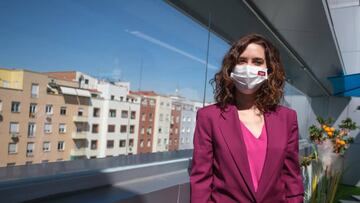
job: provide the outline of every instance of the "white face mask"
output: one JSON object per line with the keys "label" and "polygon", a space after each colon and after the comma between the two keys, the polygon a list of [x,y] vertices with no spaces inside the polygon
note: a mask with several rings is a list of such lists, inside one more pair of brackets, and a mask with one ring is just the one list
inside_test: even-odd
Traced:
{"label": "white face mask", "polygon": [[258,90],[258,89],[265,80],[268,79],[267,68],[255,66],[245,65],[236,65],[230,75],[230,76],[233,80],[237,89],[241,92],[245,94],[252,94]]}

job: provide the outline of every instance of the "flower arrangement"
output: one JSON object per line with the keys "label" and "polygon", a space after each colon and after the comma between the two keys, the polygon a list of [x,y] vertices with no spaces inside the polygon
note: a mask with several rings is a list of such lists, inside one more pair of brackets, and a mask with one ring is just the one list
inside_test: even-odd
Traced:
{"label": "flower arrangement", "polygon": [[357,129],[356,123],[349,118],[347,118],[341,121],[341,122],[336,129],[333,125],[333,119],[329,118],[325,120],[321,117],[317,117],[318,125],[313,125],[309,127],[309,137],[312,143],[313,152],[309,155],[301,158],[301,162],[302,170],[305,182],[305,193],[304,200],[305,202],[328,203],[332,203],[335,198],[335,194],[343,172],[343,156],[349,146],[353,141],[353,137],[349,136],[350,131]]}

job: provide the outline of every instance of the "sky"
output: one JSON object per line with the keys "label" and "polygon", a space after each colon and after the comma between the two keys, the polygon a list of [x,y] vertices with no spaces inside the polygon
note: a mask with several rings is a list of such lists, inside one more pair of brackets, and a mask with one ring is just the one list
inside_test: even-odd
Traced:
{"label": "sky", "polygon": [[[164,94],[174,94],[177,88],[181,95],[194,100],[202,100],[204,87],[208,33],[207,29],[163,1],[157,0],[108,0],[104,1],[90,0],[38,0],[26,1],[14,0],[10,1],[0,0],[0,68],[21,68],[39,72],[76,70],[100,78],[109,78],[113,80],[130,81],[132,90],[139,90],[140,73],[142,68],[141,90],[152,90]],[[229,48],[228,44],[215,35],[211,33],[209,48],[208,81],[212,78],[220,66],[223,57]],[[213,102],[213,94],[212,87],[207,83],[206,101]]]}

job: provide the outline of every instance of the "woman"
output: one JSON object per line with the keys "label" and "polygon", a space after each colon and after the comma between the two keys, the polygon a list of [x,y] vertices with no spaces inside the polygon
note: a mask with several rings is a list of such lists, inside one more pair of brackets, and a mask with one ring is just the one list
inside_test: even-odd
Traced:
{"label": "woman", "polygon": [[256,34],[252,34],[243,37],[233,44],[223,60],[221,70],[217,73],[212,81],[215,85],[215,95],[216,103],[199,109],[197,113],[197,119],[194,137],[194,147],[190,179],[191,195],[191,202],[196,203],[216,202],[221,203],[231,203],[235,202],[246,203],[255,202],[260,203],[303,202],[303,195],[304,191],[298,156],[298,141],[299,137],[298,130],[297,115],[295,111],[279,104],[283,96],[283,92],[285,76],[278,52],[274,46],[262,36]]}

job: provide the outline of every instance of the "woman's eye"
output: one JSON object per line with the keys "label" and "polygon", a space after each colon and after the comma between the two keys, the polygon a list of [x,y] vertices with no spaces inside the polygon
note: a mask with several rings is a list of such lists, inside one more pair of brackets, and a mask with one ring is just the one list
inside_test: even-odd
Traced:
{"label": "woman's eye", "polygon": [[257,65],[262,65],[264,63],[261,61],[255,61],[254,64]]}

